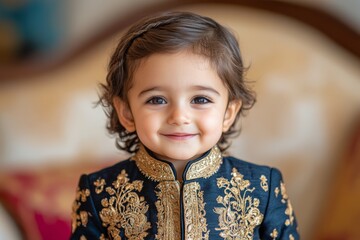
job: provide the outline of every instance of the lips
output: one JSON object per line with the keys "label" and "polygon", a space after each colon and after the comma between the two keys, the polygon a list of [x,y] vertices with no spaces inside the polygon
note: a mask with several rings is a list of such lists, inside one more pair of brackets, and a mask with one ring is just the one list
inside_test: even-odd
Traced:
{"label": "lips", "polygon": [[191,139],[192,138],[196,136],[198,134],[186,133],[170,133],[168,134],[161,134],[164,136],[172,140],[178,140],[178,141]]}

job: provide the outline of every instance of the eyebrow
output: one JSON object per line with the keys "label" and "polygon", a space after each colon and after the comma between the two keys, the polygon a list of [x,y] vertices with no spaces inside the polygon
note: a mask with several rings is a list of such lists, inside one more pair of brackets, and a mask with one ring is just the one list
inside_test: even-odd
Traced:
{"label": "eyebrow", "polygon": [[215,89],[214,88],[200,85],[196,85],[192,87],[193,89],[198,90],[203,90],[212,92],[218,95],[220,95],[220,93]]}
{"label": "eyebrow", "polygon": [[155,91],[159,91],[163,88],[156,86],[154,87],[152,87],[144,90],[140,92],[138,96],[140,97],[141,96],[147,93],[148,92]]}
{"label": "eyebrow", "polygon": [[[215,94],[220,96],[220,93],[215,89],[214,88],[200,85],[195,85],[191,87],[191,89],[198,90],[209,91],[214,93]],[[159,91],[163,90],[163,88],[158,86],[154,86],[156,87],[151,87],[140,92],[138,96],[140,97],[141,96],[149,92],[154,91]]]}

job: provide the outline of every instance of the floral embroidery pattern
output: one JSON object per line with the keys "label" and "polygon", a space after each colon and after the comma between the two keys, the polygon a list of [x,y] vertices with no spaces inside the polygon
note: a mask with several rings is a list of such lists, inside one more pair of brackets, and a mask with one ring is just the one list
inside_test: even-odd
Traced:
{"label": "floral embroidery pattern", "polygon": [[105,179],[100,179],[100,178],[98,179],[93,183],[95,187],[95,191],[98,195],[99,194],[103,191],[104,187],[106,184]]}
{"label": "floral embroidery pattern", "polygon": [[90,195],[90,191],[89,189],[85,189],[81,190],[78,188],[77,187],[76,193],[76,197],[74,203],[73,201],[72,210],[72,232],[74,232],[78,226],[82,225],[82,226],[86,227],[88,222],[88,213],[85,211],[80,211],[79,215],[78,213],[77,213],[81,205],[81,202],[85,202],[87,201],[87,197]]}
{"label": "floral embroidery pattern", "polygon": [[260,185],[262,189],[266,192],[268,191],[268,185],[266,176],[262,175],[260,177]]}
{"label": "floral embroidery pattern", "polygon": [[159,190],[156,194],[159,200],[155,204],[158,212],[157,217],[158,215],[158,232],[155,239],[166,240],[176,240],[181,238],[180,227],[180,189],[178,183],[174,181],[163,181],[158,184],[157,189]]}
{"label": "floral embroidery pattern", "polygon": [[143,181],[137,180],[133,182],[129,182],[128,174],[123,169],[112,184],[113,187],[107,187],[106,192],[112,197],[102,199],[101,203],[104,208],[100,212],[100,217],[103,222],[103,226],[107,227],[109,236],[115,239],[121,239],[119,236],[120,228],[123,228],[125,232],[125,236],[129,239],[136,240],[144,239],[148,234],[146,231],[150,228],[150,224],[147,220],[146,213],[148,209],[148,206],[144,200],[144,197],[139,197],[135,191],[141,192],[143,185]]}
{"label": "floral embroidery pattern", "polygon": [[238,172],[234,167],[231,174],[233,178],[229,181],[224,178],[217,178],[217,186],[224,189],[225,197],[218,196],[216,201],[224,206],[213,208],[215,213],[219,214],[219,228],[215,230],[222,231],[219,235],[223,238],[228,240],[249,239],[253,239],[254,228],[262,223],[263,215],[258,208],[260,203],[259,199],[248,196],[247,195],[255,190],[256,187],[250,188],[250,181],[243,179],[243,175]]}
{"label": "floral embroidery pattern", "polygon": [[203,198],[203,191],[200,191],[200,186],[198,182],[192,182],[184,186],[184,201],[185,235],[185,239],[191,239],[202,240],[209,239],[209,230],[207,230],[207,224],[205,216],[206,215],[204,199]]}

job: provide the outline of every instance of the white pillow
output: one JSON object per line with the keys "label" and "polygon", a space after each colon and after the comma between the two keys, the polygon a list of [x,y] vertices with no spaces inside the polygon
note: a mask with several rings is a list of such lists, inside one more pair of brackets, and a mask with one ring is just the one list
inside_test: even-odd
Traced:
{"label": "white pillow", "polygon": [[19,229],[14,221],[1,204],[0,205],[0,223],[1,221],[0,228],[0,238],[2,239],[21,240],[21,234]]}

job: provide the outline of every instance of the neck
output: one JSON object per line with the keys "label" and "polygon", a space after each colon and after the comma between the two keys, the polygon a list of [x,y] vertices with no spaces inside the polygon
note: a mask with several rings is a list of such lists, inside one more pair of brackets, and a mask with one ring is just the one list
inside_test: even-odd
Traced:
{"label": "neck", "polygon": [[174,160],[170,162],[173,164],[173,165],[176,171],[177,175],[177,180],[182,181],[182,176],[185,169],[186,165],[188,162],[189,161],[178,160]]}

